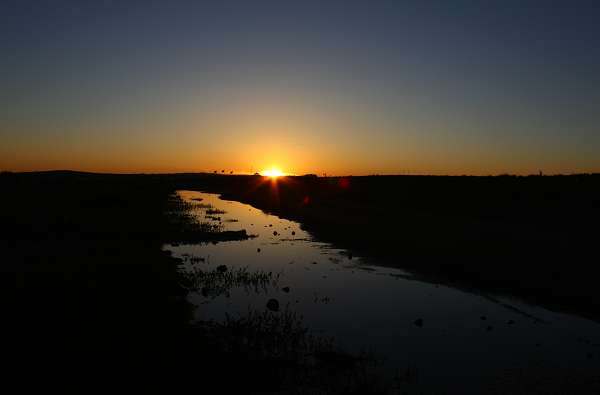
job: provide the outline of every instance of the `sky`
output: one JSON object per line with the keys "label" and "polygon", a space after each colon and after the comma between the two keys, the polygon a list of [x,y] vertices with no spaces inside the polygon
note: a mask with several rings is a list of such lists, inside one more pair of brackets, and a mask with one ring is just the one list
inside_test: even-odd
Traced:
{"label": "sky", "polygon": [[260,171],[273,167],[295,174],[315,173],[337,175],[388,174],[505,174],[600,172],[600,6],[597,2],[569,1],[293,1],[41,1],[4,1],[0,6],[0,170],[20,171],[62,169],[105,172]]}

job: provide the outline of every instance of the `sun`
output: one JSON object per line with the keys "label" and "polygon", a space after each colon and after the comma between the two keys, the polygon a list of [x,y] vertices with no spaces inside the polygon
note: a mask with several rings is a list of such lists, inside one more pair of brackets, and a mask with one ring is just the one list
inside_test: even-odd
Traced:
{"label": "sun", "polygon": [[285,175],[282,171],[276,168],[270,168],[272,169],[265,170],[261,172],[261,175],[272,178],[275,178],[280,177]]}

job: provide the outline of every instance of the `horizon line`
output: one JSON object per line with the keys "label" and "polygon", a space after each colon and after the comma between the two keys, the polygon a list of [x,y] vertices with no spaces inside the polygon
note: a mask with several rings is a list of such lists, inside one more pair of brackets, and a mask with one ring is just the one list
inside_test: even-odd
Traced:
{"label": "horizon line", "polygon": [[[541,171],[537,173],[511,173],[505,172],[501,173],[479,174],[444,174],[422,173],[382,173],[360,174],[351,174],[339,175],[322,173],[288,174],[280,177],[304,177],[308,176],[320,178],[368,177],[523,177],[582,176],[595,176],[600,175],[600,172],[594,172],[546,173]],[[0,170],[0,174],[24,174],[47,173],[75,173],[95,175],[179,175],[187,174],[194,175],[223,176],[254,176],[267,177],[257,173],[235,172],[233,173],[201,171],[150,172],[139,171],[137,172],[121,172],[76,170],[70,169],[47,169],[43,170],[26,170],[22,171],[4,170]]]}

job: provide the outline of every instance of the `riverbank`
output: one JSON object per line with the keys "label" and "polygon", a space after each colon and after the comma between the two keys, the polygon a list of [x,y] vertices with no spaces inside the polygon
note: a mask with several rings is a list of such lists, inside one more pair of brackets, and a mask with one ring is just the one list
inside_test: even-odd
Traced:
{"label": "riverbank", "polygon": [[45,380],[24,380],[23,385],[47,384],[65,386],[96,377],[102,371],[107,383],[122,379],[131,383],[145,371],[159,371],[168,366],[162,361],[180,354],[189,330],[186,325],[191,313],[190,306],[184,301],[185,291],[179,286],[175,261],[160,249],[170,230],[163,214],[168,202],[169,187],[159,180],[147,177],[103,175],[68,172],[24,173],[0,175],[2,190],[0,202],[2,267],[1,293],[4,331],[11,340],[7,350],[15,374],[25,372],[43,376]]}
{"label": "riverbank", "polygon": [[491,177],[447,177],[403,176],[326,178],[308,177],[287,177],[274,180],[257,176],[206,176],[198,178],[181,176],[188,188],[220,193],[224,198],[244,202],[279,216],[297,221],[318,238],[386,265],[403,268],[427,279],[481,292],[511,295],[554,310],[574,313],[596,320],[600,320],[600,299],[595,288],[600,271],[591,258],[596,255],[595,226],[600,218],[600,175],[575,175],[571,176]]}
{"label": "riverbank", "polygon": [[[591,258],[596,255],[595,226],[600,220],[600,175],[585,175],[545,177],[434,177],[400,176],[328,178],[306,177],[285,177],[275,181],[259,176],[226,176],[207,174],[143,175],[108,175],[68,172],[41,173],[3,174],[4,228],[5,254],[26,262],[32,241],[43,242],[39,248],[50,252],[58,248],[57,256],[62,256],[61,239],[70,245],[68,262],[96,255],[94,249],[88,251],[87,239],[137,242],[141,239],[143,244],[159,243],[166,240],[164,219],[156,217],[163,208],[169,190],[192,189],[223,194],[225,198],[244,202],[271,213],[297,221],[318,238],[386,265],[405,269],[430,280],[486,292],[513,295],[555,310],[575,313],[596,320],[600,320],[600,301],[595,290],[599,270]],[[125,255],[119,261],[131,261],[124,248],[116,246],[110,250]],[[20,246],[18,238],[21,233],[26,243]],[[56,207],[51,215],[44,211]],[[53,260],[51,252],[44,260]],[[46,234],[52,234],[53,239],[44,238]]]}
{"label": "riverbank", "polygon": [[[572,315],[559,314],[506,297],[493,297],[416,279],[403,270],[383,267],[314,238],[302,228],[300,223],[280,218],[239,202],[221,199],[215,194],[180,190],[178,195],[198,208],[193,211],[198,219],[208,218],[228,229],[249,229],[256,237],[245,241],[214,244],[185,244],[164,246],[183,260],[182,269],[195,279],[207,269],[222,269],[232,276],[198,287],[189,295],[188,300],[198,306],[196,318],[200,320],[219,320],[244,314],[249,309],[261,309],[271,301],[281,308],[287,306],[302,317],[307,327],[326,337],[330,336],[352,352],[366,350],[379,357],[381,370],[402,381],[401,393],[477,393],[484,393],[505,375],[505,370],[526,372],[546,369],[549,376],[579,369],[581,379],[594,376],[599,367],[598,345],[600,341],[598,324]],[[263,273],[250,288],[243,287],[222,291],[223,282],[236,282],[238,277],[245,277],[248,268]],[[219,219],[213,219],[209,212],[219,212]],[[562,384],[554,382],[555,387],[568,392]],[[503,386],[503,391],[511,394],[511,389]]]}
{"label": "riverbank", "polygon": [[[28,387],[89,389],[97,386],[146,388],[201,389],[208,391],[269,392],[290,392],[304,388],[326,389],[325,393],[380,391],[372,377],[352,369],[338,370],[331,381],[321,374],[322,365],[307,366],[301,358],[308,351],[329,352],[326,344],[309,341],[307,328],[292,315],[250,311],[249,316],[223,323],[190,324],[193,308],[186,299],[191,279],[194,287],[204,287],[206,281],[225,285],[254,279],[252,272],[228,282],[230,274],[222,269],[200,272],[196,278],[183,277],[177,267],[182,262],[163,250],[164,243],[215,243],[227,240],[240,240],[250,237],[245,231],[224,232],[218,226],[197,222],[187,213],[188,208],[172,194],[180,181],[176,176],[131,175],[110,175],[68,172],[0,174],[0,249],[3,255],[0,283],[5,339],[9,340],[3,354],[12,364],[4,376],[14,378],[23,390]],[[269,349],[251,339],[281,339],[269,342]],[[292,337],[283,331],[291,326],[295,331]]]}

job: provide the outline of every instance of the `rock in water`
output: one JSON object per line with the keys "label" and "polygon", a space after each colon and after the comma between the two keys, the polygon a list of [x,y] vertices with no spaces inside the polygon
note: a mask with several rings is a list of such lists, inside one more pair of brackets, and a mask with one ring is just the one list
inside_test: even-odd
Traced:
{"label": "rock in water", "polygon": [[279,311],[279,302],[275,299],[270,299],[267,303],[266,307],[270,310],[275,312]]}

